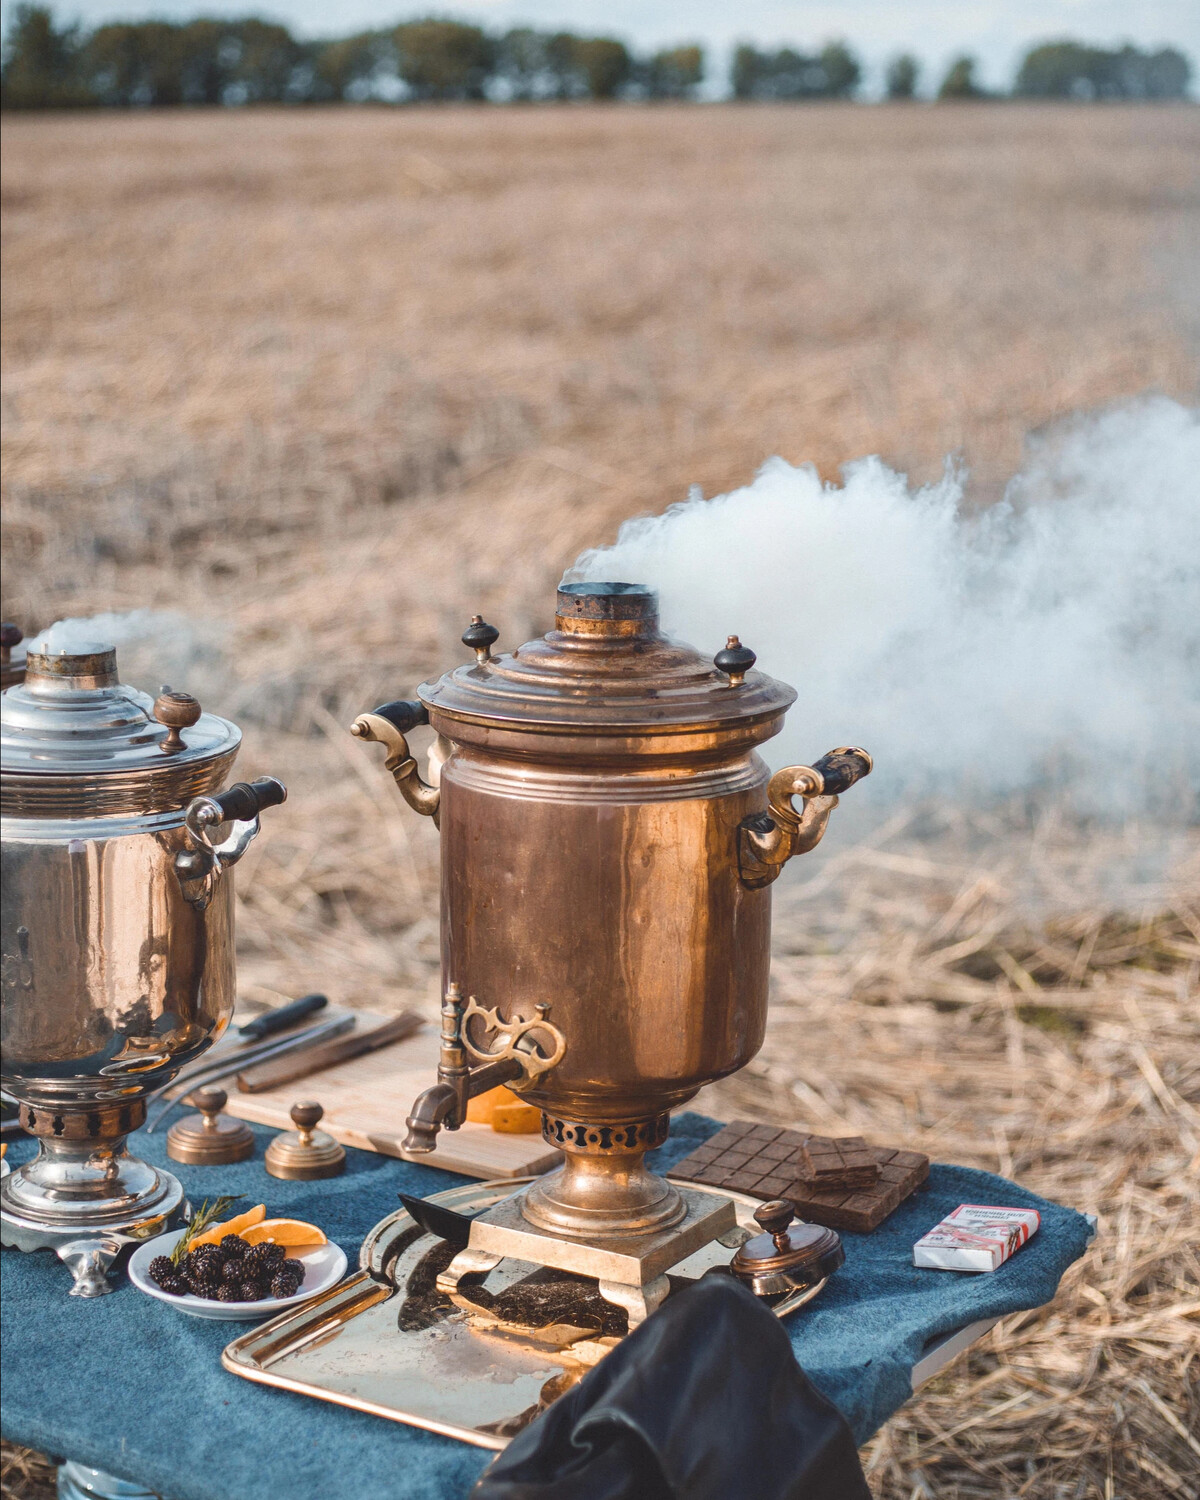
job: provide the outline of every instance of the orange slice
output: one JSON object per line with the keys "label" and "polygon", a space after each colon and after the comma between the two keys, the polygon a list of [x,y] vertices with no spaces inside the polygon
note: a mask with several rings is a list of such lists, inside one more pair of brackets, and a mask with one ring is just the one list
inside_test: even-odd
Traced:
{"label": "orange slice", "polygon": [[246,1229],[264,1220],[266,1212],[265,1205],[260,1204],[222,1223],[213,1226],[191,1240],[188,1249],[195,1249],[203,1245],[211,1244],[216,1245],[227,1234],[240,1234]]}
{"label": "orange slice", "polygon": [[327,1237],[316,1225],[294,1219],[279,1218],[263,1220],[241,1232],[241,1238],[251,1245],[264,1242],[272,1242],[285,1246],[289,1254],[327,1244]]}

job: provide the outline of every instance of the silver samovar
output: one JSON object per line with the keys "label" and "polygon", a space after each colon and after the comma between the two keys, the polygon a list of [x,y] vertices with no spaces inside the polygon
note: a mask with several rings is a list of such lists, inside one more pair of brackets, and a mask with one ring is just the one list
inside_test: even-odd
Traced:
{"label": "silver samovar", "polygon": [[210,1046],[230,1021],[235,997],[233,866],[258,832],[260,810],[284,801],[286,789],[271,778],[222,790],[242,738],[236,725],[207,712],[188,694],[164,690],[157,700],[118,682],[114,649],[100,644],[64,651],[29,649],[23,681],[0,698],[0,809],[2,813],[2,1081],[5,1092],[18,1102],[22,1127],[38,1139],[39,1154],[0,1182],[0,1237],[6,1246],[54,1249],[76,1275],[72,1293],[91,1297],[111,1289],[103,1273],[126,1244],[160,1233],[182,1206],[184,1193],[176,1178],[129,1155],[124,1141],[145,1119],[147,1097]]}

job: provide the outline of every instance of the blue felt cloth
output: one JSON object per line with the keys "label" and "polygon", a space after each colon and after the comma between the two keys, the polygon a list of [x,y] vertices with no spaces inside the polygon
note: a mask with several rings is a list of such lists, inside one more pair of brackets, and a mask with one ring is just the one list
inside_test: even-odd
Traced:
{"label": "blue felt cloth", "polygon": [[[0,1258],[0,1418],[6,1439],[136,1480],[177,1500],[461,1500],[490,1458],[486,1451],[409,1427],[247,1381],[220,1368],[220,1350],[249,1326],[192,1319],[137,1292],[123,1276],[115,1293],[93,1301],[67,1297],[69,1274],[50,1254],[5,1250]],[[1090,1230],[1084,1217],[987,1173],[935,1165],[928,1183],[870,1237],[845,1235],[847,1261],[816,1302],[786,1323],[798,1358],[816,1385],[844,1412],[860,1444],[911,1395],[911,1368],[930,1339],[974,1322],[1050,1301],[1064,1269],[1083,1252]],[[177,1173],[194,1202],[217,1192],[243,1192],[274,1214],[293,1214],[317,1222],[356,1264],[359,1245],[372,1226],[395,1207],[398,1190],[425,1196],[466,1180],[445,1172],[351,1149],[344,1176],[314,1184],[278,1181],[265,1174],[261,1153],[272,1132],[258,1129],[259,1153],[248,1163],[213,1169],[165,1162],[165,1133],[130,1138],[133,1151]],[[914,1269],[910,1261],[913,1241],[962,1201],[1036,1207],[1043,1217],[1039,1234],[996,1273],[976,1276]],[[674,1120],[671,1139],[651,1160],[663,1171],[720,1127],[696,1114]],[[15,1165],[32,1155],[31,1141],[12,1145],[9,1158]]]}

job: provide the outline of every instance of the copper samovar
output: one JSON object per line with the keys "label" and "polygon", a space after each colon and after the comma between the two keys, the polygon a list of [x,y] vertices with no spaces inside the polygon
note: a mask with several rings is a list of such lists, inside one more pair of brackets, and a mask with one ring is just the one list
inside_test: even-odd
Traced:
{"label": "copper samovar", "polygon": [[[601,1292],[640,1321],[667,1291],[666,1269],[736,1227],[730,1202],[670,1183],[646,1169],[644,1154],[667,1138],[670,1110],[750,1061],[762,1043],[767,1018],[771,884],[788,859],[817,845],[839,794],[872,769],[867,752],[848,748],[771,775],[756,748],[779,731],[796,692],[753,668],[755,656],[734,637],[712,660],[660,633],[655,593],[635,583],[570,583],[559,589],[554,631],[508,654],[492,655],[498,632],[477,617],[463,637],[475,660],[417,689],[419,701],[390,703],[354,721],[353,734],[388,746],[387,765],[409,805],[439,823],[442,848],[441,923],[444,1000],[439,1080],[414,1103],[405,1148],[410,1153],[430,1152],[438,1130],[461,1125],[469,1098],[503,1081],[543,1111],[543,1134],[565,1154],[563,1167],[473,1221],[469,1245],[438,1281],[449,1289],[468,1271],[485,1272],[506,1256],[599,1278]],[[426,722],[437,732],[428,783],[420,775],[405,734]]]}

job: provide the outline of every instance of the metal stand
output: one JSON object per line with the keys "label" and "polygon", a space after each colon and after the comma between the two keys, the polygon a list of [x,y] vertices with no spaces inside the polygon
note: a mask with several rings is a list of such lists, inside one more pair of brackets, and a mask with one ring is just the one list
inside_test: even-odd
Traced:
{"label": "metal stand", "polygon": [[96,1468],[72,1461],[61,1464],[57,1472],[57,1500],[160,1500],[159,1496],[139,1484],[124,1480]]}
{"label": "metal stand", "polygon": [[125,1250],[172,1227],[187,1212],[183,1188],[173,1175],[161,1170],[155,1173],[156,1192],[152,1206],[138,1216],[109,1209],[108,1213],[63,1209],[53,1218],[28,1211],[12,1189],[21,1182],[20,1169],[4,1177],[0,1193],[0,1244],[24,1251],[53,1250],[74,1276],[69,1295],[88,1298],[104,1295],[114,1289],[106,1274]]}
{"label": "metal stand", "polygon": [[459,1281],[468,1274],[487,1274],[506,1258],[595,1278],[602,1298],[627,1311],[630,1329],[640,1324],[664,1299],[669,1289],[666,1272],[705,1246],[739,1229],[733,1202],[702,1191],[679,1188],[686,1211],[680,1223],[666,1229],[628,1236],[596,1236],[588,1242],[545,1231],[523,1216],[520,1197],[509,1198],[484,1211],[471,1222],[469,1244],[437,1278],[438,1290],[449,1296],[456,1291]]}

